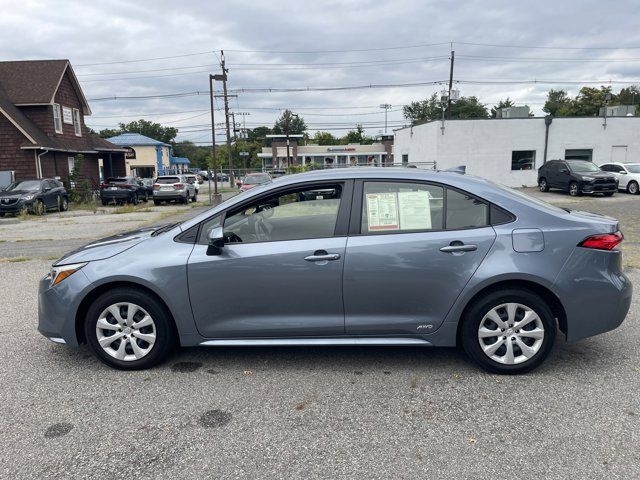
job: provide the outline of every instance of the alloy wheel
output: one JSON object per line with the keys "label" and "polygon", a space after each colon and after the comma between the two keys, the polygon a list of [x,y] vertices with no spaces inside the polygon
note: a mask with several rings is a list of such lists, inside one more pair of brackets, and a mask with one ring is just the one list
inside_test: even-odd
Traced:
{"label": "alloy wheel", "polygon": [[638,184],[635,182],[630,182],[628,186],[628,190],[630,194],[634,195],[638,193],[639,187],[638,189]]}
{"label": "alloy wheel", "polygon": [[541,192],[546,192],[547,188],[547,184],[545,180],[541,180],[539,184],[539,188]]}
{"label": "alloy wheel", "polygon": [[578,192],[578,186],[576,183],[572,183],[569,188],[569,192],[571,196],[577,196]]}
{"label": "alloy wheel", "polygon": [[100,315],[96,324],[96,336],[99,344],[107,354],[116,359],[124,361],[134,361],[145,357],[152,349],[156,341],[156,326],[154,321],[147,311],[133,303],[115,303],[106,308]]}
{"label": "alloy wheel", "polygon": [[532,309],[520,303],[505,303],[492,308],[483,318],[478,327],[478,339],[481,349],[490,359],[501,364],[512,365],[522,363],[534,357],[540,350],[545,338],[545,331],[543,323],[538,314]]}

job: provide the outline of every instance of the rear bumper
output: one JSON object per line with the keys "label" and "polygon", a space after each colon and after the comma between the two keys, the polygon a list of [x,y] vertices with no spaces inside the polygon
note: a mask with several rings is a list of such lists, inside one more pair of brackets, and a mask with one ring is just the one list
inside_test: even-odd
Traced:
{"label": "rear bumper", "polygon": [[91,283],[81,269],[53,288],[49,288],[51,278],[45,277],[39,282],[38,305],[38,331],[51,340],[57,343],[64,343],[71,346],[78,346],[79,342],[76,331],[75,318],[80,302],[92,287]]}
{"label": "rear bumper", "polygon": [[622,270],[622,251],[603,251],[579,248],[574,250],[556,279],[554,287],[565,309],[567,320],[567,341],[574,341],[600,334],[617,328],[624,320],[630,308],[633,288],[631,282]]}
{"label": "rear bumper", "polygon": [[135,192],[128,190],[100,190],[100,198],[103,200],[125,200],[133,198]]}
{"label": "rear bumper", "polygon": [[181,191],[166,191],[156,190],[153,194],[154,200],[182,200],[188,197],[188,192],[183,190]]}

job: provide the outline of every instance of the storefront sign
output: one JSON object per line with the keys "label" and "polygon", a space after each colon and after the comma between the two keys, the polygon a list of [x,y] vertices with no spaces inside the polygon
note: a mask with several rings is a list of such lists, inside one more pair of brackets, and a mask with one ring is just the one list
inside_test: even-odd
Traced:
{"label": "storefront sign", "polygon": [[352,152],[356,151],[356,148],[354,147],[329,147],[328,149],[327,147],[327,152]]}
{"label": "storefront sign", "polygon": [[125,158],[128,159],[136,159],[136,152],[133,148],[129,147],[127,147],[125,154]]}

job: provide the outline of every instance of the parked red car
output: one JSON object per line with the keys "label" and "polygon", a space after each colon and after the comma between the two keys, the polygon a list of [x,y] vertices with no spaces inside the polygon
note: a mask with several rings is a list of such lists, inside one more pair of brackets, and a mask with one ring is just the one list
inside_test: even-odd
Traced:
{"label": "parked red car", "polygon": [[255,186],[271,182],[271,176],[267,173],[255,173],[247,175],[243,180],[240,189],[241,191],[245,191],[249,190]]}

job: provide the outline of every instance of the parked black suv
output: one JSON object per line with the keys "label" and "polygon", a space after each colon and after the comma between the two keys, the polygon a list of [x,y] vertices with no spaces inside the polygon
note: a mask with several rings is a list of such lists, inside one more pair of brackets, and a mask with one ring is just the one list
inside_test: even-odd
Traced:
{"label": "parked black suv", "polygon": [[590,161],[578,160],[550,160],[538,169],[538,184],[541,192],[546,192],[553,188],[568,191],[571,196],[575,196],[585,193],[601,193],[607,196],[612,196],[618,190],[618,180],[609,173],[603,172],[600,168]]}
{"label": "parked black suv", "polygon": [[143,182],[132,177],[111,177],[101,184],[100,189],[100,195],[102,206],[112,202],[119,203],[132,203],[136,206],[140,200],[146,203],[149,197],[147,190]]}
{"label": "parked black suv", "polygon": [[37,179],[33,180],[24,180],[15,182],[10,185],[4,190],[0,192],[0,218],[7,213],[17,214],[25,210],[38,215],[42,215],[49,210],[66,211],[68,208],[68,193],[60,181],[53,179]]}

